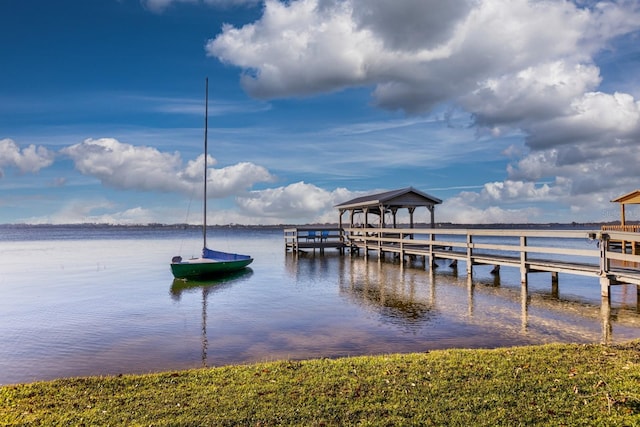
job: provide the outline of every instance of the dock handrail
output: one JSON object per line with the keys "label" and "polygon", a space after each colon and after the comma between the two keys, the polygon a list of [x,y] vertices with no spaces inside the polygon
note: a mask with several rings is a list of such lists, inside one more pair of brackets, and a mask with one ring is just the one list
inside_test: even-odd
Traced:
{"label": "dock handrail", "polygon": [[344,228],[345,243],[359,250],[397,253],[403,255],[415,255],[428,257],[432,260],[439,258],[466,261],[468,272],[475,264],[490,264],[510,266],[520,268],[524,282],[528,272],[539,271],[562,272],[603,278],[610,283],[628,283],[640,285],[640,254],[629,254],[616,250],[615,242],[631,242],[640,247],[640,234],[627,232],[592,230],[471,229],[449,229],[419,228],[400,229],[394,228]]}
{"label": "dock handrail", "polygon": [[637,224],[633,225],[603,225],[601,228],[602,231],[614,231],[629,232],[640,233],[640,224]]}
{"label": "dock handrail", "polygon": [[[431,266],[436,259],[460,260],[466,263],[467,273],[471,273],[474,265],[479,264],[519,268],[522,282],[526,283],[529,272],[551,272],[557,281],[557,273],[567,273],[601,278],[602,294],[608,293],[608,287],[613,284],[634,284],[640,287],[640,253],[633,248],[640,248],[640,233],[623,231],[540,229],[491,229],[393,228],[359,227],[345,228],[317,226],[307,226],[284,229],[285,249],[299,252],[309,249],[321,249],[334,248],[342,251],[348,248],[353,252],[364,251],[365,257],[369,251],[398,254],[403,258],[407,256],[421,256],[429,259]],[[632,251],[628,253],[625,248],[631,244]],[[314,238],[309,239],[310,231]]]}

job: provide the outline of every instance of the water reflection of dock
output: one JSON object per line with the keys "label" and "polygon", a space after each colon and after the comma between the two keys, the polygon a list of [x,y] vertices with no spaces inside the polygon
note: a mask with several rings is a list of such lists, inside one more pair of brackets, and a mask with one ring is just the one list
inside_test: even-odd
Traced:
{"label": "water reflection of dock", "polygon": [[[599,324],[601,328],[601,342],[613,343],[614,327],[635,330],[640,328],[640,313],[635,306],[613,305],[611,294],[594,300],[593,295],[585,299],[575,296],[560,297],[556,289],[532,291],[526,286],[503,284],[499,274],[489,278],[475,279],[471,276],[459,276],[452,270],[422,269],[420,263],[413,263],[411,267],[406,267],[392,259],[381,259],[374,263],[359,257],[343,257],[336,254],[299,256],[291,253],[286,259],[289,274],[307,277],[311,274],[337,274],[340,294],[352,303],[380,317],[380,321],[412,334],[424,330],[435,331],[443,317],[453,324],[480,326],[484,329],[500,331],[507,328],[523,337],[531,337],[532,341],[549,335],[572,341],[587,341],[597,334],[592,325]],[[635,286],[626,286],[621,289],[635,289]]]}

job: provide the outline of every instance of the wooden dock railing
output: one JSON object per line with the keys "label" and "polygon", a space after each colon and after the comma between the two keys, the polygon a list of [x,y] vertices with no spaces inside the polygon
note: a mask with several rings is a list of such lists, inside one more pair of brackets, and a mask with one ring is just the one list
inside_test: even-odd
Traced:
{"label": "wooden dock railing", "polygon": [[549,272],[552,276],[552,281],[557,282],[559,272],[600,278],[602,296],[609,295],[609,286],[619,284],[632,284],[640,287],[640,254],[634,251],[627,253],[624,249],[629,244],[632,248],[640,246],[640,233],[617,231],[585,230],[480,229],[384,228],[332,228],[309,227],[284,229],[285,248],[294,252],[309,250],[333,248],[343,251],[348,248],[352,253],[363,253],[366,258],[371,250],[378,253],[379,258],[388,253],[401,257],[424,257],[425,265],[433,265],[436,259],[452,260],[456,265],[459,260],[466,264],[467,273],[471,275],[475,265],[486,265],[514,267],[520,270],[522,283],[527,284],[529,272]]}
{"label": "wooden dock railing", "polygon": [[[611,245],[620,246],[620,251],[623,253],[629,253],[637,255],[640,255],[640,244],[638,241],[616,240],[611,239]],[[615,232],[636,233],[640,233],[640,225],[605,225],[600,228],[604,232]]]}
{"label": "wooden dock railing", "polygon": [[640,225],[636,224],[637,225],[604,225],[601,227],[602,231],[615,231],[630,232],[639,233],[640,231]]}
{"label": "wooden dock railing", "polygon": [[603,295],[608,294],[609,286],[615,284],[631,284],[640,285],[640,257],[636,254],[625,254],[616,247],[615,242],[625,241],[640,245],[640,234],[614,231],[535,230],[473,229],[432,229],[344,228],[345,243],[355,251],[363,251],[366,257],[372,249],[382,256],[386,253],[394,253],[403,258],[407,256],[423,256],[432,263],[436,259],[445,259],[466,262],[467,274],[472,274],[473,266],[482,264],[520,268],[522,282],[527,283],[528,272],[550,272],[555,281],[559,272],[600,278]]}
{"label": "wooden dock railing", "polygon": [[343,249],[345,246],[342,229],[335,227],[331,228],[321,227],[310,227],[292,228],[284,229],[285,249],[297,252],[306,249],[320,249],[321,252],[328,248]]}

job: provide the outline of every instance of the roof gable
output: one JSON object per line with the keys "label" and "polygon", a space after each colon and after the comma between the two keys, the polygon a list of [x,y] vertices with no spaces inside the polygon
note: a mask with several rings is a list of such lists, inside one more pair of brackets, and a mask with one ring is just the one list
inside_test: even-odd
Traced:
{"label": "roof gable", "polygon": [[379,193],[356,198],[337,205],[335,207],[343,209],[383,205],[391,207],[430,206],[442,203],[442,200],[415,189],[411,187]]}

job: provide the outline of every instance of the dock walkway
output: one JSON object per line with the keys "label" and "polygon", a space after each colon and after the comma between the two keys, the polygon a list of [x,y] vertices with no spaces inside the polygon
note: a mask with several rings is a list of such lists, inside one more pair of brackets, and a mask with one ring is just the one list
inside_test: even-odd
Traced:
{"label": "dock walkway", "polygon": [[304,228],[285,229],[285,247],[295,252],[306,249],[317,249],[335,248],[343,251],[348,248],[352,253],[362,253],[368,258],[370,250],[376,252],[380,259],[389,253],[401,258],[412,257],[424,257],[425,265],[432,265],[436,259],[465,262],[467,273],[471,275],[475,265],[487,265],[513,267],[520,270],[522,283],[527,284],[529,273],[550,272],[553,281],[558,282],[558,272],[599,278],[602,296],[608,295],[610,285],[631,284],[640,287],[640,255],[624,253],[616,243],[622,241],[640,246],[640,233],[593,230],[537,230],[487,229],[383,228]]}

